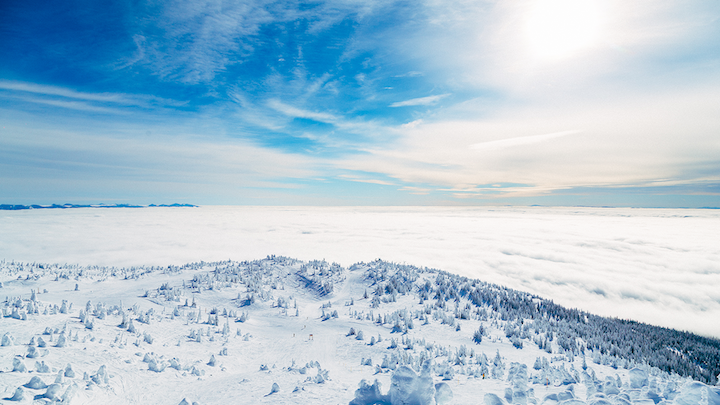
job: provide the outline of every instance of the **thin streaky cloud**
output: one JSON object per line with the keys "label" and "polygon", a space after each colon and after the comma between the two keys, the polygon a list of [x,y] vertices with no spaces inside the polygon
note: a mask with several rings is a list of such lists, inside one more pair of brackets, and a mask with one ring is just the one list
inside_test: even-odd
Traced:
{"label": "thin streaky cloud", "polygon": [[432,190],[428,188],[417,187],[411,186],[405,186],[399,189],[402,191],[404,191],[414,195],[428,195]]}
{"label": "thin streaky cloud", "polygon": [[362,178],[350,175],[339,175],[338,177],[343,180],[357,182],[372,184],[382,185],[389,186],[397,186],[397,184],[390,182],[377,179]]}
{"label": "thin streaky cloud", "polygon": [[96,94],[80,92],[56,86],[41,85],[33,83],[19,82],[0,80],[0,89],[38,94],[42,95],[57,96],[68,98],[90,101],[108,102],[113,103],[130,104],[133,102],[123,95],[115,94]]}
{"label": "thin streaky cloud", "polygon": [[181,102],[174,100],[145,95],[132,95],[120,93],[95,93],[81,92],[63,87],[44,85],[33,83],[3,80],[0,80],[0,89],[15,92],[30,93],[45,96],[57,96],[70,99],[126,105],[148,106],[148,102],[158,102],[166,105],[177,106],[187,105],[187,102]]}
{"label": "thin streaky cloud", "polygon": [[339,118],[331,114],[326,113],[309,111],[294,107],[275,99],[273,99],[268,101],[267,105],[273,109],[290,117],[311,119],[316,121],[328,123],[335,123],[339,121]]}
{"label": "thin streaky cloud", "polygon": [[505,148],[539,143],[559,138],[577,134],[583,132],[578,130],[570,130],[547,134],[518,137],[506,139],[477,143],[470,146],[472,150],[486,150],[501,149]]}
{"label": "thin streaky cloud", "polygon": [[92,105],[82,101],[69,101],[46,99],[35,97],[15,97],[18,99],[28,102],[75,110],[94,113],[117,114],[126,114],[129,112],[116,108],[110,108]]}
{"label": "thin streaky cloud", "polygon": [[[295,107],[276,99],[271,99],[264,104],[271,109],[282,114],[287,117],[309,119],[315,121],[333,125],[336,129],[357,135],[364,139],[373,139],[386,134],[394,132],[389,128],[376,123],[371,120],[357,119],[358,118],[350,119],[342,116],[324,112],[311,111]],[[349,150],[362,151],[361,141],[354,142],[337,138],[331,139],[324,135],[314,135],[307,133],[294,134],[295,137],[300,137],[320,141],[329,146],[343,146]]]}
{"label": "thin streaky cloud", "polygon": [[394,77],[398,78],[409,77],[418,77],[423,76],[423,73],[418,71],[412,71],[402,74],[395,75]]}
{"label": "thin streaky cloud", "polygon": [[450,95],[451,94],[444,94],[440,95],[431,96],[416,98],[390,104],[390,107],[395,107],[418,106],[424,106],[431,105],[436,103],[442,99]]}

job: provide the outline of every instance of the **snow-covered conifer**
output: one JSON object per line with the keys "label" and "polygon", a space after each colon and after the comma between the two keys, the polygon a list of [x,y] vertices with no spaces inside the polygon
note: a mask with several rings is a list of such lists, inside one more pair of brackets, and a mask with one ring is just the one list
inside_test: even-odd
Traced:
{"label": "snow-covered conifer", "polygon": [[12,372],[27,372],[27,369],[25,365],[21,359],[17,357],[16,356],[13,360],[13,368]]}

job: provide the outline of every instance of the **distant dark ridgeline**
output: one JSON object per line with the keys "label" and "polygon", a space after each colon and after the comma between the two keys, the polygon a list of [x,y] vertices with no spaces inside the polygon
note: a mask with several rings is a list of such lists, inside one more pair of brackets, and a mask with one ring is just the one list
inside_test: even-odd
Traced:
{"label": "distant dark ridgeline", "polygon": [[18,210],[41,209],[60,209],[83,208],[134,208],[157,207],[197,207],[196,205],[188,204],[181,204],[175,203],[173,204],[151,204],[147,206],[127,204],[103,204],[93,205],[71,204],[34,205],[24,205],[0,204],[0,210]]}

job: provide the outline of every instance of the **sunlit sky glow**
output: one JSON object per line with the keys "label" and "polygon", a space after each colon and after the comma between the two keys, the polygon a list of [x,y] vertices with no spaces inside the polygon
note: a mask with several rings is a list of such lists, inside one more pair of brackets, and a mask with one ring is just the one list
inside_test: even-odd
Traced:
{"label": "sunlit sky glow", "polygon": [[575,0],[391,2],[370,0],[321,2],[217,1],[104,2],[83,0],[55,2],[2,2],[0,16],[0,203],[169,203],[277,205],[590,205],[656,207],[720,207],[720,3],[704,1],[609,1]]}

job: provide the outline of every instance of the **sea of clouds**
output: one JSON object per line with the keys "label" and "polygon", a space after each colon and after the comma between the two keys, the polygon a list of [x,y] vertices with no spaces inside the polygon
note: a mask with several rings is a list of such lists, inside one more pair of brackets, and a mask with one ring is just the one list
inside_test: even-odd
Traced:
{"label": "sea of clouds", "polygon": [[339,207],[205,207],[191,208],[89,209],[0,211],[0,259],[43,263],[72,263],[115,266],[180,264],[199,261],[259,259],[271,254],[288,256],[304,260],[324,259],[346,265],[380,258],[390,261],[437,268],[540,295],[561,304],[603,315],[632,319],[720,338],[720,215],[720,210],[577,208]]}

